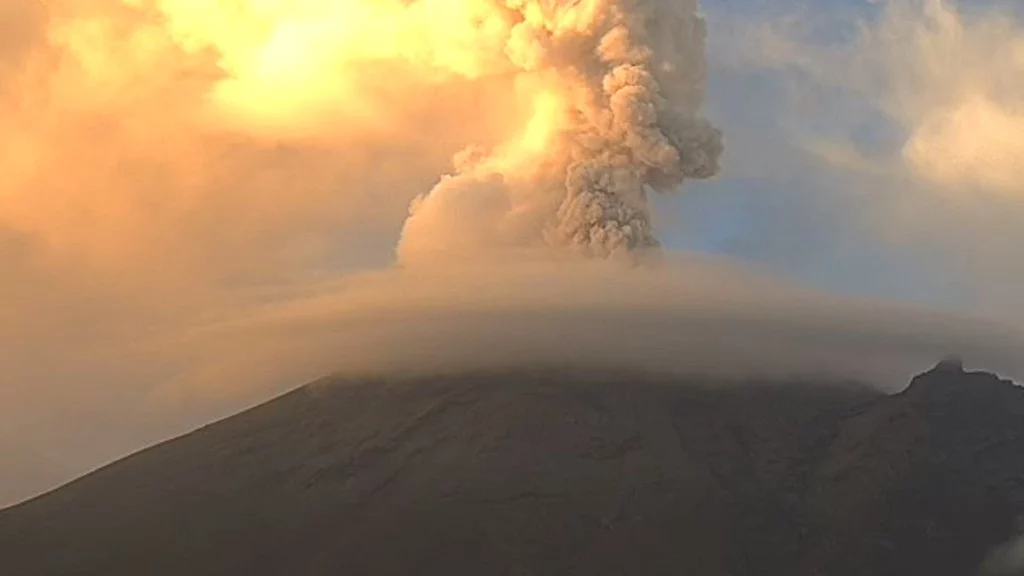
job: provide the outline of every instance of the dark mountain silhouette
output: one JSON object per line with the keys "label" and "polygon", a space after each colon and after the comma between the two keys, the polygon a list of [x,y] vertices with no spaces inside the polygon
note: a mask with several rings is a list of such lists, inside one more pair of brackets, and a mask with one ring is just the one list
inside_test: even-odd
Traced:
{"label": "dark mountain silhouette", "polygon": [[40,498],[0,512],[0,574],[16,576],[395,575],[623,575],[974,575],[991,549],[1017,534],[1024,511],[1024,390],[987,373],[965,373],[956,362],[946,362],[914,380],[904,392],[889,396],[860,387],[818,383],[724,382],[637,374],[542,371],[372,382],[320,381],[256,408],[122,460]]}

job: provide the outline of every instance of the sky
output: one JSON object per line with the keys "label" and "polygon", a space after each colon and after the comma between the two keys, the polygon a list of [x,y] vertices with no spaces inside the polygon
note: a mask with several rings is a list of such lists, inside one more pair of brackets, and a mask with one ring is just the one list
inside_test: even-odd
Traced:
{"label": "sky", "polygon": [[1024,331],[1024,164],[1024,11],[1017,1],[713,0],[690,0],[584,0],[571,4],[493,0],[189,2],[185,0],[0,0],[0,367],[0,506],[40,492],[114,459],[331,372],[400,374],[558,362],[725,373],[838,373],[895,390],[946,352],[965,354],[969,364],[1019,375],[1018,332]]}
{"label": "sky", "polygon": [[[886,16],[885,2],[746,2],[738,0],[710,0],[703,3],[711,25],[709,114],[727,135],[727,156],[721,176],[683,197],[664,202],[673,224],[665,228],[665,241],[675,247],[709,252],[747,260],[783,276],[830,291],[917,302],[932,306],[978,310],[984,298],[972,284],[971,273],[949,263],[998,252],[996,246],[942,246],[949,225],[987,237],[983,229],[999,220],[1020,215],[1021,199],[1000,194],[992,199],[985,187],[952,186],[912,177],[898,165],[878,173],[879,178],[867,178],[860,166],[838,163],[819,154],[823,144],[863,155],[877,162],[898,162],[908,134],[914,127],[886,109],[888,83],[884,78],[846,86],[808,68],[823,63],[770,62],[736,52],[751,49],[750,39],[769,35],[769,30],[798,27],[804,55],[837,51],[840,68],[868,65],[857,61],[868,50],[862,27],[888,25],[909,38],[928,25],[928,7],[906,9],[903,14]],[[979,31],[990,20],[1016,23],[1017,2],[968,1],[934,4],[955,15],[959,25]],[[1009,211],[998,216],[980,211],[951,225],[937,209],[960,210],[942,188]],[[909,209],[915,211],[897,224],[924,228],[921,238],[893,238],[878,234],[879,219],[874,210],[893,213]],[[942,87],[938,77],[907,88],[909,96],[924,99]],[[951,75],[967,76],[971,62],[945,61]],[[1010,30],[992,44],[1019,42],[1016,30]],[[898,48],[876,38],[870,41],[881,54]],[[872,74],[900,74],[899,70],[887,70],[881,57]],[[935,38],[952,37],[956,30],[935,32]],[[893,196],[909,204],[895,207]],[[905,61],[907,71],[921,64]],[[1003,260],[993,267],[1014,267]]]}

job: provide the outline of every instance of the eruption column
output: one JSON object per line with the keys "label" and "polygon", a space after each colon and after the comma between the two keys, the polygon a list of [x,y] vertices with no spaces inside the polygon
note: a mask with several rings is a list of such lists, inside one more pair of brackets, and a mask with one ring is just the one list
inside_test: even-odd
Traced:
{"label": "eruption column", "polygon": [[459,157],[455,172],[413,203],[398,252],[402,262],[471,253],[482,247],[531,247],[538,244],[566,247],[588,256],[604,257],[658,246],[647,206],[648,191],[673,192],[688,178],[708,178],[716,174],[722,149],[721,134],[700,115],[705,85],[705,27],[694,0],[581,0],[574,2],[507,0],[504,7],[512,11],[503,50],[523,98],[535,98],[534,114],[525,130],[490,150],[469,149]]}

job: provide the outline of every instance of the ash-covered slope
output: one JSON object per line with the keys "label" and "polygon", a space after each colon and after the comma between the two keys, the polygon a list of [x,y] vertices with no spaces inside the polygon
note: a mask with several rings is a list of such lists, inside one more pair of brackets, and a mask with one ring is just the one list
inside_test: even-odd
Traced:
{"label": "ash-covered slope", "polygon": [[0,512],[0,573],[20,576],[420,574],[542,574],[845,575],[974,575],[988,550],[1012,536],[1024,500],[1024,391],[996,378],[944,366],[918,378],[905,393],[888,397],[859,388],[795,383],[681,381],[648,375],[545,371],[453,377],[397,382],[322,382],[124,460],[28,503]]}

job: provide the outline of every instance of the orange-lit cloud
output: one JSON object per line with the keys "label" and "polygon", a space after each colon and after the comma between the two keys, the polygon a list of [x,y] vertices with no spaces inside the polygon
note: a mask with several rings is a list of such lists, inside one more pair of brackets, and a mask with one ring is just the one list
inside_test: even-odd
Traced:
{"label": "orange-lit cloud", "polygon": [[[280,3],[74,1],[25,12],[21,0],[1,0],[5,11],[17,10],[22,25],[31,16],[37,28],[2,53],[0,102],[0,226],[20,235],[48,257],[120,271],[160,268],[165,273],[179,265],[189,274],[207,258],[220,255],[210,267],[253,259],[276,261],[265,249],[297,243],[318,230],[398,225],[409,200],[436,179],[452,153],[468,143],[498,140],[520,118],[505,79],[441,81],[425,73],[410,76],[408,63],[353,49],[353,39],[326,44],[327,10],[367,10],[357,3],[288,3],[295,15],[284,14]],[[291,46],[277,46],[298,25],[309,27]]]}

